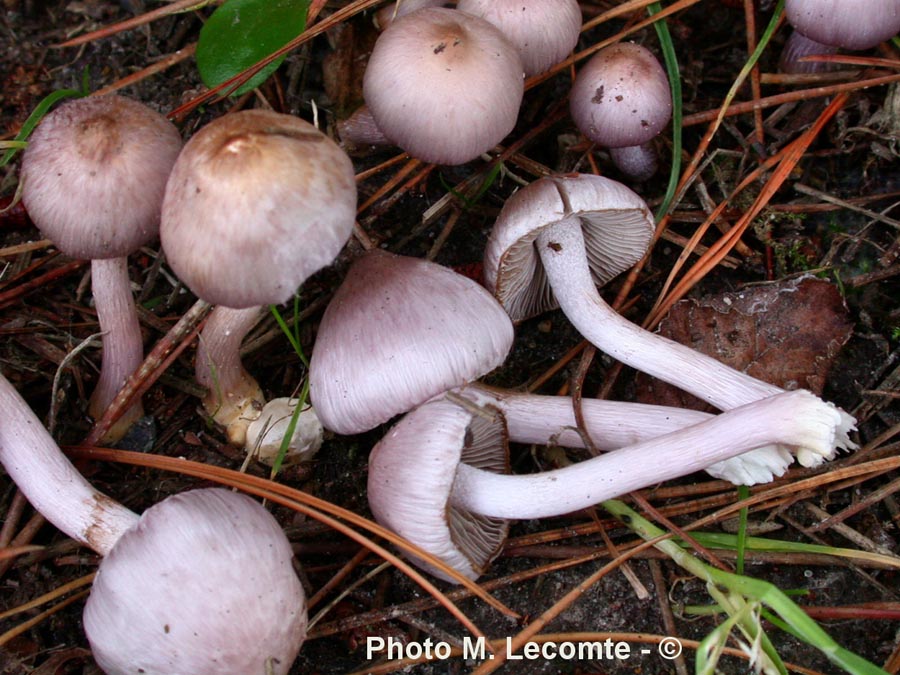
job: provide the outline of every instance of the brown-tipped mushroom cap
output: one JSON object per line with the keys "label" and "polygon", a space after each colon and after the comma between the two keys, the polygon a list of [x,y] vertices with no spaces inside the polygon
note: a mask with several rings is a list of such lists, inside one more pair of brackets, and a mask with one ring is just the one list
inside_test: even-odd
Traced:
{"label": "brown-tipped mushroom cap", "polygon": [[869,49],[890,38],[900,31],[900,4],[895,0],[785,0],[785,16],[795,29],[806,37],[822,44],[853,50]]}
{"label": "brown-tipped mushroom cap", "polygon": [[518,52],[496,27],[483,19],[452,9],[430,8],[416,11],[396,19],[377,40],[365,71],[363,93],[377,125],[388,138],[417,159],[442,164],[462,164],[475,158],[501,141],[514,127],[524,91],[523,68]]}
{"label": "brown-tipped mushroom cap", "polygon": [[671,116],[672,104],[668,78],[655,56],[646,48],[633,43],[618,43],[600,51],[589,60],[577,74],[570,93],[570,113],[580,131],[589,139],[602,146],[611,148],[641,145],[651,140],[667,125]]}
{"label": "brown-tipped mushroom cap", "polygon": [[84,625],[95,659],[107,675],[146,674],[237,675],[287,673],[306,635],[306,602],[303,589],[292,567],[292,548],[274,518],[251,498],[216,487],[174,495],[145,511],[136,525],[124,533],[100,566],[84,615]]}
{"label": "brown-tipped mushroom cap", "polygon": [[310,398],[325,428],[343,434],[359,433],[374,427],[440,393],[479,378],[503,363],[513,342],[513,327],[507,315],[490,294],[474,281],[438,264],[372,249],[354,263],[323,315],[310,363]]}
{"label": "brown-tipped mushroom cap", "polygon": [[75,258],[100,259],[124,257],[156,237],[159,229],[160,207],[167,178],[181,147],[181,138],[175,127],[163,116],[139,102],[115,95],[77,99],[64,103],[45,117],[32,134],[22,160],[23,202],[36,225],[64,253]]}
{"label": "brown-tipped mushroom cap", "polygon": [[484,271],[487,284],[516,323],[558,306],[540,260],[535,243],[540,232],[545,226],[572,216],[580,220],[587,249],[587,256],[594,282],[599,286],[635,264],[645,253],[654,229],[653,218],[644,201],[633,191],[619,183],[603,177],[587,174],[572,176],[543,178],[521,189],[507,200],[486,246]]}
{"label": "brown-tipped mushroom cap", "polygon": [[457,9],[483,18],[499,28],[519,51],[526,75],[531,76],[548,70],[565,59],[577,45],[582,23],[581,10],[577,0],[500,0],[458,0]]}
{"label": "brown-tipped mushroom cap", "polygon": [[332,262],[350,236],[355,218],[356,192],[352,162],[339,147],[311,124],[292,116],[260,109],[226,115],[208,124],[190,139],[175,164],[165,192],[160,235],[167,259],[177,274],[199,298],[238,309],[261,305],[286,302],[307,277]]}
{"label": "brown-tipped mushroom cap", "polygon": [[[508,520],[481,516],[452,506],[450,502],[457,467],[462,463],[487,471],[505,474],[510,469],[503,416],[487,407],[478,416],[450,401],[440,399],[426,403],[403,417],[373,449],[370,455],[367,493],[370,507],[377,521],[436,556],[465,576],[474,579],[481,575],[501,550],[508,531]],[[455,579],[414,557],[414,562],[439,578],[455,583]]]}

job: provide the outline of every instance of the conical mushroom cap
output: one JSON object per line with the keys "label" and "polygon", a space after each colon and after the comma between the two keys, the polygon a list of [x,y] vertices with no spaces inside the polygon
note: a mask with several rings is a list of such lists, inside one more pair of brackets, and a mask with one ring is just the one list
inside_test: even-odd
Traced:
{"label": "conical mushroom cap", "polygon": [[220,488],[211,488],[174,495],[146,510],[137,524],[126,532],[102,562],[84,613],[84,626],[96,661],[107,675],[261,675],[266,672],[266,660],[271,659],[273,674],[287,673],[305,637],[307,620],[305,594],[292,567],[292,548],[275,519],[252,498]]}
{"label": "conical mushroom cap", "polygon": [[35,130],[23,155],[21,174],[25,207],[38,228],[64,253],[75,258],[89,259],[125,257],[158,236],[162,200],[167,179],[181,147],[181,138],[175,127],[163,116],[139,102],[115,95],[77,99],[64,103],[46,116]]}
{"label": "conical mushroom cap", "polygon": [[[457,465],[463,463],[491,472],[508,473],[509,465],[506,429],[501,413],[487,406],[481,414],[475,414],[448,400],[436,399],[420,406],[403,417],[373,449],[370,455],[367,493],[371,510],[377,521],[435,556],[465,576],[476,580],[500,552],[508,532],[508,520],[482,516],[454,507],[450,502]],[[454,581],[451,577],[418,558],[413,558],[413,562],[441,579]]]}
{"label": "conical mushroom cap", "polygon": [[436,263],[374,250],[355,261],[322,317],[310,363],[310,398],[325,428],[344,434],[360,433],[372,428],[442,392],[474,380],[493,370],[505,360],[513,341],[513,327],[502,307],[476,282]]}
{"label": "conical mushroom cap", "polygon": [[595,283],[600,286],[639,261],[646,251],[654,230],[654,221],[645,202],[635,193],[619,182],[586,173],[572,176],[542,178],[521,189],[507,200],[493,228],[486,247],[484,269],[486,283],[514,321],[520,321],[558,307],[534,243],[541,229],[570,216],[575,216],[580,220],[587,249],[586,253]]}
{"label": "conical mushroom cap", "polygon": [[355,220],[356,190],[352,163],[342,149],[312,125],[296,117],[262,110],[250,110],[223,116],[204,127],[190,139],[179,156],[166,188],[160,235],[167,259],[176,273],[197,296],[209,302],[238,309],[285,302],[310,275],[333,262],[349,237]]}

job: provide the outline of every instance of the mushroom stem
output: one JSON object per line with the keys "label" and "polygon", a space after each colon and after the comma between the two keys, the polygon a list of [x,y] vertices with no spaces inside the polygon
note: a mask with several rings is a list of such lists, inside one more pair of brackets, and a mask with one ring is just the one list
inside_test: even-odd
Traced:
{"label": "mushroom stem", "polygon": [[[780,393],[782,389],[740,372],[706,355],[635,325],[614,311],[600,296],[591,277],[585,253],[585,244],[579,217],[568,216],[543,228],[534,242],[557,301],[570,321],[593,344],[621,362],[682,389],[724,411]],[[854,419],[842,411],[842,421],[837,433],[836,442],[838,447],[855,447],[847,436],[854,425]],[[805,445],[801,440],[798,458],[805,466],[816,461],[801,450]],[[826,402],[819,400],[819,406],[832,409]]]}
{"label": "mushroom stem", "polygon": [[839,47],[824,44],[811,39],[796,31],[792,31],[782,51],[779,61],[779,69],[785,73],[798,74],[808,74],[826,72],[836,69],[834,64],[818,61],[802,61],[803,58],[811,56],[824,56],[836,54]]}
{"label": "mushroom stem", "polygon": [[[599,451],[611,451],[673,432],[712,419],[711,414],[694,410],[646,404],[593,399],[581,399],[581,410],[584,427],[579,431],[572,397],[539,395],[501,390],[476,383],[456,392],[480,406],[491,406],[500,410],[506,421],[510,441],[538,445],[556,445],[569,448],[588,448]],[[763,446],[703,468],[711,475],[741,485],[752,485],[769,481],[783,474],[794,459],[787,449],[777,446]]]}
{"label": "mushroom stem", "polygon": [[639,145],[629,146],[609,149],[610,156],[617,168],[630,178],[636,181],[645,181],[650,179],[656,172],[658,168],[658,155],[651,142]]}
{"label": "mushroom stem", "polygon": [[[97,383],[89,403],[89,414],[95,419],[100,419],[128,378],[143,362],[143,344],[139,322],[131,289],[126,256],[107,259],[95,259],[91,261],[92,292],[102,336],[101,368]],[[122,437],[129,426],[144,414],[142,405],[139,401],[130,407],[104,437],[103,441],[114,441]]]}
{"label": "mushroom stem", "polygon": [[69,536],[105,556],[123,533],[138,521],[138,515],[97,490],[85,479],[65,456],[34,413],[7,379],[0,374],[0,407],[4,412],[4,419],[0,429],[0,462],[31,504],[55,526]]}
{"label": "mushroom stem", "polygon": [[660,482],[701,470],[712,464],[764,445],[806,446],[824,454],[830,453],[834,442],[835,430],[841,423],[840,412],[805,390],[783,393],[736,408],[698,424],[560,469],[529,475],[502,475],[463,464],[458,466],[451,493],[451,505],[486,517],[526,519],[556,516],[592,506],[611,498]]}
{"label": "mushroom stem", "polygon": [[258,417],[265,400],[262,390],[256,381],[243,366],[240,355],[240,347],[244,338],[260,319],[264,307],[256,306],[245,309],[235,309],[219,305],[211,312],[201,333],[196,359],[195,373],[198,382],[209,391],[203,400],[204,407],[216,422],[224,426],[230,442],[241,447],[245,443],[247,426]]}

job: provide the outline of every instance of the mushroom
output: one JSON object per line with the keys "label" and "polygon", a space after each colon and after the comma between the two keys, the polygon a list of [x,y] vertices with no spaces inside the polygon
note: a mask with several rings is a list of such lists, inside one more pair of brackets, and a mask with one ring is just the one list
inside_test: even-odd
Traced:
{"label": "mushroom", "polygon": [[[521,189],[507,200],[494,226],[486,246],[484,270],[487,285],[516,323],[558,306],[586,339],[617,360],[680,388],[725,411],[779,393],[784,390],[737,371],[708,356],[639,327],[618,314],[603,301],[596,288],[642,257],[653,230],[653,221],[647,206],[638,195],[615,181],[592,175],[543,178]],[[848,435],[855,422],[852,417],[842,412],[843,422],[837,433],[837,446],[855,448]]]}
{"label": "mushroom", "polygon": [[656,172],[657,156],[649,142],[668,124],[672,109],[670,86],[665,72],[653,54],[647,48],[634,43],[620,42],[598,52],[577,73],[570,92],[570,113],[578,129],[591,141],[609,149],[612,158],[620,170],[636,180],[646,180]]}
{"label": "mushroom", "polygon": [[97,663],[107,675],[190,673],[194,675],[255,675],[287,673],[304,639],[307,623],[305,594],[292,566],[292,549],[281,528],[269,512],[251,498],[219,488],[200,489],[174,495],[147,509],[140,517],[90,485],[62,453],[42,424],[11,384],[0,375],[0,405],[4,411],[4,422],[0,427],[0,462],[34,507],[63,532],[103,555],[84,613],[84,627]]}
{"label": "mushroom", "polygon": [[249,454],[257,457],[262,463],[272,466],[281,452],[281,447],[292,422],[296,414],[296,422],[285,452],[283,460],[284,464],[293,464],[311,460],[321,447],[324,439],[324,429],[313,407],[307,403],[297,412],[297,407],[301,400],[297,398],[281,397],[268,401],[263,408],[260,416],[248,425],[246,447]]}
{"label": "mushroom", "polygon": [[[370,506],[378,522],[443,560],[465,576],[476,579],[499,552],[506,534],[507,519],[541,518],[569,513],[665,480],[683,476],[761,446],[770,445],[811,448],[815,454],[831,454],[842,418],[836,407],[825,405],[810,392],[802,390],[778,394],[712,417],[700,423],[562,468],[530,475],[508,475],[506,432],[502,414],[489,407],[477,412],[444,398],[430,401],[405,415],[374,448],[369,459],[368,495]],[[413,562],[448,582],[453,580],[419,560]]]}
{"label": "mushroom", "polygon": [[[821,63],[799,61],[803,56],[835,54],[839,48],[851,50],[867,50],[897,34],[900,29],[900,4],[895,0],[785,0],[785,16],[796,32],[788,39],[780,61],[781,70],[791,73],[817,72],[824,69]],[[803,38],[794,38],[798,32]]]}
{"label": "mushroom", "polygon": [[[594,399],[581,399],[580,406],[584,428],[580,431],[575,415],[575,405],[570,397],[540,395],[499,389],[477,383],[458,389],[455,393],[481,407],[490,407],[500,411],[506,421],[510,442],[580,448],[591,446],[591,450],[610,451],[672,432],[711,419],[711,414],[689,409],[647,404]],[[751,485],[768,482],[784,473],[794,458],[787,449],[777,446],[763,446],[705,467],[707,474],[740,485]]]}
{"label": "mushroom", "polygon": [[[35,224],[66,256],[91,259],[92,292],[102,335],[101,369],[87,410],[94,419],[101,417],[126,380],[143,361],[143,344],[127,268],[127,256],[157,237],[164,186],[182,143],[179,133],[166,118],[137,101],[115,95],[76,99],[63,104],[47,115],[32,134],[22,159],[21,176],[23,202]],[[143,415],[142,405],[137,401],[102,439],[108,443],[120,439],[131,424]]]}
{"label": "mushroom", "polygon": [[431,7],[438,7],[450,4],[444,0],[396,0],[398,1],[389,3],[378,9],[373,16],[373,22],[378,30],[384,30],[396,19],[419,9]]}
{"label": "mushroom", "polygon": [[385,136],[412,156],[427,162],[452,165],[465,163],[494,147],[514,128],[524,91],[523,68],[518,52],[496,27],[484,20],[457,10],[437,7],[417,10],[396,19],[377,39],[365,71],[363,85],[364,98],[377,126]]}
{"label": "mushroom", "polygon": [[238,351],[241,341],[260,316],[263,305],[284,303],[310,275],[333,262],[349,237],[355,220],[356,191],[352,161],[339,147],[311,124],[292,116],[261,110],[250,110],[223,116],[204,127],[187,142],[175,165],[165,191],[160,236],[168,261],[176,273],[199,298],[217,305],[201,334],[196,366],[197,380],[209,389],[203,404],[214,420],[226,427],[228,439],[236,445],[244,445],[247,425],[258,416],[264,399],[258,384],[243,367]]}
{"label": "mushroom", "polygon": [[481,377],[503,363],[513,343],[513,327],[506,313],[484,288],[472,280],[438,264],[374,249],[355,261],[323,314],[310,361],[310,399],[326,429],[345,435],[366,431],[438,394]]}
{"label": "mushroom", "polygon": [[577,44],[582,22],[581,10],[577,0],[557,0],[550,2],[543,0],[458,0],[457,9],[483,18],[497,27],[519,51],[526,76],[532,76],[546,71],[562,61],[570,54]]}

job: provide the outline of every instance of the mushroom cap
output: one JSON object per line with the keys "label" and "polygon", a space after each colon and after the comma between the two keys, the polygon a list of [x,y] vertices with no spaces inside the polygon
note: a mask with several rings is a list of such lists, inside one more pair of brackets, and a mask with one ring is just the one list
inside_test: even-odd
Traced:
{"label": "mushroom cap", "polygon": [[519,51],[526,76],[534,75],[548,70],[565,59],[577,45],[582,23],[581,10],[577,0],[555,0],[551,2],[544,0],[459,0],[456,9],[481,17],[496,26]]}
{"label": "mushroom cap", "polygon": [[483,376],[504,362],[513,342],[513,328],[508,316],[490,294],[476,282],[438,264],[372,249],[354,263],[323,314],[310,362],[310,398],[325,428],[343,434],[362,433],[438,394]]}
{"label": "mushroom cap", "polygon": [[534,243],[542,227],[574,215],[580,220],[587,248],[586,254],[595,283],[600,286],[639,261],[646,251],[654,230],[654,220],[645,202],[629,188],[613,180],[589,174],[542,178],[519,190],[507,200],[493,228],[485,249],[484,271],[486,284],[503,306],[515,323],[558,307]]}
{"label": "mushroom cap", "polygon": [[[508,473],[509,465],[506,429],[500,413],[494,408],[484,408],[484,414],[475,414],[446,399],[435,399],[406,414],[373,449],[370,455],[367,492],[370,507],[377,521],[438,558],[468,578],[474,579],[480,576],[500,551],[508,533],[508,521],[470,513],[449,504],[457,466],[462,462],[491,472]],[[414,563],[437,577],[455,583],[454,579],[417,557],[411,557]]]}
{"label": "mushroom cap", "polygon": [[[248,425],[246,433],[246,449],[266,465],[272,466],[280,452],[282,441],[286,435],[300,398],[279,397],[268,401],[264,406],[259,416]],[[284,465],[288,465],[311,460],[321,447],[324,439],[324,429],[313,407],[307,403],[297,415],[297,422],[283,459]]]}
{"label": "mushroom cap", "polygon": [[457,10],[442,8],[428,8],[415,11],[394,20],[376,41],[364,75],[363,94],[377,124],[386,136],[412,156],[427,162],[446,164],[462,164],[491,149],[514,128],[524,91],[523,68],[518,52],[496,27],[485,20]]}
{"label": "mushroom cap", "polygon": [[40,230],[65,254],[75,258],[100,259],[126,256],[158,236],[160,212],[166,181],[181,147],[181,138],[175,126],[162,115],[137,101],[116,95],[75,99],[64,103],[44,117],[30,137],[21,165],[22,198],[29,215]]}
{"label": "mushroom cap", "polygon": [[285,302],[310,275],[333,262],[349,237],[355,220],[356,189],[352,162],[343,150],[312,125],[296,117],[264,110],[249,110],[223,116],[204,127],[190,139],[179,156],[166,187],[160,235],[167,259],[176,273],[197,296],[209,302],[238,309]]}
{"label": "mushroom cap", "polygon": [[796,30],[808,38],[823,44],[853,50],[869,49],[900,32],[900,4],[895,0],[785,0],[785,16]]}
{"label": "mushroom cap", "polygon": [[577,127],[590,140],[604,147],[621,147],[645,144],[661,132],[671,118],[672,104],[669,81],[664,70],[654,55],[645,47],[632,43],[620,42],[598,52],[581,69],[574,80],[570,94],[570,113]]}
{"label": "mushroom cap", "polygon": [[249,497],[220,488],[193,490],[167,498],[144,512],[135,526],[125,532],[101,564],[84,611],[84,625],[95,659],[107,675],[264,675],[267,658],[272,660],[273,673],[287,673],[304,639],[307,625],[306,601],[303,589],[292,567],[292,548],[280,527],[270,513]]}

